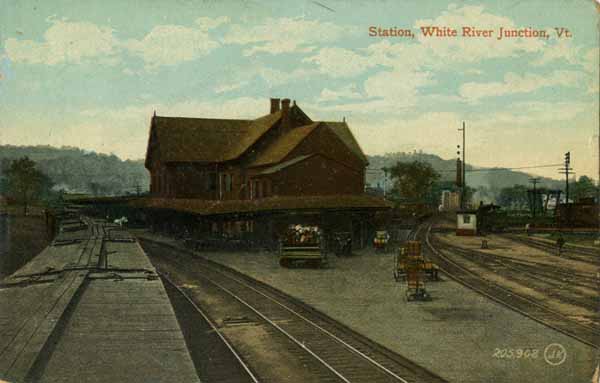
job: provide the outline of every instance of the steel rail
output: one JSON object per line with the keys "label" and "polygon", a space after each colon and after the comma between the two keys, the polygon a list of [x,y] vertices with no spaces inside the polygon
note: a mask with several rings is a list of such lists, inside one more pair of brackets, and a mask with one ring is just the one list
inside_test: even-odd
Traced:
{"label": "steel rail", "polygon": [[369,362],[383,371],[397,380],[404,383],[408,383],[408,381],[398,375],[370,357],[354,347],[326,329],[320,326],[296,311],[282,303],[276,299],[260,291],[244,281],[240,280],[219,270],[211,269],[229,279],[234,281],[252,290],[258,294],[270,300],[317,329],[324,333],[348,349]]}
{"label": "steel rail", "polygon": [[[536,274],[548,278],[548,273],[557,276],[577,278],[581,280],[585,280],[596,285],[598,283],[598,279],[590,275],[585,275],[572,270],[572,272],[564,271],[555,266],[532,261],[516,259],[509,256],[503,256],[496,254],[488,253],[473,249],[467,249],[445,243],[441,240],[443,246],[452,251],[465,257],[472,255],[481,258],[486,258],[513,270],[525,273],[529,275]],[[581,282],[574,282],[580,286],[591,287]]]}
{"label": "steel rail", "polygon": [[550,243],[530,238],[526,238],[513,234],[504,235],[504,237],[514,242],[517,242],[545,252],[556,257],[566,258],[593,265],[597,267],[600,265],[597,258],[591,258],[600,256],[600,252],[594,252],[595,249],[583,249],[574,245],[570,245],[568,244],[564,246],[562,255],[558,255],[556,246]]}
{"label": "steel rail", "polygon": [[288,332],[257,309],[233,292],[219,283],[204,275],[199,275],[199,276],[220,289],[224,291],[252,311],[266,322],[283,334],[289,339],[312,356],[333,373],[339,378],[346,383],[352,383],[332,366],[315,353],[302,342],[297,339]]}
{"label": "steel rail", "polygon": [[211,328],[217,335],[220,339],[226,346],[248,375],[254,383],[258,383],[260,382],[248,366],[227,339],[223,335],[214,323],[202,309],[173,281],[165,274],[161,272],[156,272],[183,296],[186,300],[204,319],[208,323]]}
{"label": "steel rail", "polygon": [[[597,349],[599,346],[589,341],[545,321],[514,306],[501,299],[474,286],[470,283],[459,277],[454,275],[440,266],[440,271],[444,272],[449,277],[471,289],[527,317],[570,337],[590,346]],[[560,317],[587,330],[591,331],[594,334],[600,334],[597,330],[588,326],[572,321],[564,315],[514,292],[498,285],[494,285],[495,287],[521,299],[543,310]],[[431,228],[430,224],[424,237],[429,248],[438,256],[455,267],[460,269],[466,273],[474,276],[480,278],[478,275],[451,260],[434,248],[430,241],[429,236]]]}

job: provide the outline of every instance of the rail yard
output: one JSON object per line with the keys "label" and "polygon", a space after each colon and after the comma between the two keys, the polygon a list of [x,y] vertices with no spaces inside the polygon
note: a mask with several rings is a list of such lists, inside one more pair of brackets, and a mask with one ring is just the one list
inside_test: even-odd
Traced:
{"label": "rail yard", "polygon": [[[244,350],[239,359],[250,361],[252,371],[267,371],[263,378],[278,376],[277,381],[296,381],[300,375],[303,381],[326,381],[336,375],[318,360],[332,356],[330,352],[320,353],[324,344],[327,350],[339,349],[330,346],[322,334],[315,340],[308,336],[305,326],[289,318],[289,307],[308,319],[316,312],[319,318],[316,323],[370,357],[405,381],[448,381],[477,382],[494,377],[494,381],[520,381],[523,376],[546,381],[577,381],[591,375],[597,350],[598,322],[594,306],[595,277],[585,265],[573,272],[541,259],[539,268],[529,259],[500,258],[476,251],[461,243],[445,244],[428,222],[416,227],[408,237],[422,241],[424,257],[440,267],[440,281],[427,281],[427,289],[432,298],[430,302],[409,303],[405,298],[406,285],[395,281],[393,274],[394,256],[371,249],[357,251],[354,257],[331,257],[328,267],[320,269],[280,267],[277,252],[200,252],[186,249],[182,241],[144,231],[136,232],[152,261],[199,307],[204,307],[236,349]],[[338,371],[334,362],[330,366],[351,381],[378,381],[376,376],[394,382],[394,376],[374,372],[378,367],[365,361],[367,368],[336,350],[334,360],[342,366]],[[297,355],[289,351],[295,342],[288,337],[296,335],[307,348],[303,358],[313,350],[309,370],[295,371]],[[546,292],[546,299],[538,299],[512,290],[496,279],[510,273],[510,278],[528,284],[532,291]],[[548,347],[558,343],[566,353],[558,368],[549,364]],[[261,333],[260,339],[278,350],[276,359],[259,351],[264,344],[256,344],[255,333]],[[586,315],[574,315],[571,307],[561,311],[554,307],[561,304],[578,305],[590,311]],[[256,299],[265,295],[278,301],[276,310]],[[478,262],[478,269],[460,262],[466,256],[470,262]],[[491,252],[500,239],[489,238]],[[493,268],[495,279],[481,271]],[[342,374],[348,365],[361,367]],[[272,316],[281,329],[267,323]],[[334,324],[335,332],[321,323]],[[383,360],[379,351],[385,350]],[[484,362],[486,369],[478,368]],[[506,366],[512,366],[507,375]]]}
{"label": "rail yard", "polygon": [[[438,382],[519,381],[525,376],[536,381],[579,381],[591,375],[597,357],[599,332],[597,258],[593,248],[569,245],[559,253],[550,241],[518,234],[495,234],[482,237],[457,237],[431,218],[406,229],[387,245],[354,250],[349,254],[329,254],[328,262],[320,267],[280,265],[280,250],[209,249],[192,247],[187,240],[145,229],[125,229],[126,219],[111,223],[72,208],[60,219],[59,234],[37,257],[3,280],[0,289],[2,304],[2,338],[5,345],[0,354],[1,379],[18,382],[104,381],[109,373],[112,381],[179,381],[232,382]],[[411,285],[411,258],[401,258],[412,251],[423,278]],[[427,293],[411,303],[416,286]],[[107,363],[115,367],[108,373],[104,369]],[[134,366],[145,364],[143,371]]]}

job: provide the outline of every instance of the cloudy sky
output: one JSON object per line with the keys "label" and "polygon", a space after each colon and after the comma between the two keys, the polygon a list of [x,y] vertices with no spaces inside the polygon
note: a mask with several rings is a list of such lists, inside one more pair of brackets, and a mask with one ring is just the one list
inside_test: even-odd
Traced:
{"label": "cloudy sky", "polygon": [[[454,158],[462,120],[467,124],[468,162],[476,165],[514,167],[559,163],[565,151],[572,151],[572,165],[578,175],[597,176],[598,92],[598,13],[592,0],[550,1],[350,1],[330,0],[308,1],[199,1],[17,1],[1,0],[0,27],[0,144],[31,144],[70,145],[131,158],[144,158],[150,114],[197,117],[254,118],[268,113],[269,97],[293,98],[315,120],[346,120],[367,154],[419,150]],[[418,29],[431,24],[459,29],[466,26],[497,30],[529,27],[549,31],[549,39],[425,38]],[[415,38],[369,37],[370,26],[412,29]],[[572,38],[557,38],[553,27],[569,28]],[[536,174],[558,177],[555,167],[535,170]]]}

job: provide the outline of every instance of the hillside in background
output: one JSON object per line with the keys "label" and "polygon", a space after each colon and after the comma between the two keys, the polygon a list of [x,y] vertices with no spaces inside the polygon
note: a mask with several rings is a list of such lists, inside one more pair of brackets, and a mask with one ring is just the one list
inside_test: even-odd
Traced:
{"label": "hillside in background", "polygon": [[[367,172],[367,183],[374,186],[383,184],[384,177],[383,172],[376,171],[385,167],[391,167],[397,162],[405,162],[420,161],[429,163],[441,176],[441,181],[454,181],[456,177],[456,159],[445,160],[436,155],[419,152],[406,153],[402,152],[398,153],[389,153],[384,155],[368,156],[370,171]],[[487,202],[493,202],[502,188],[517,185],[531,185],[529,181],[531,175],[523,172],[504,169],[496,169],[492,170],[484,168],[478,168],[467,164],[466,175],[467,185],[478,190],[480,195],[476,195],[474,199],[481,199]],[[549,178],[539,177],[540,179],[538,186],[554,189],[562,189],[565,182]]]}
{"label": "hillside in background", "polygon": [[[0,145],[0,161],[7,159],[11,160],[26,156],[38,163],[41,170],[51,177],[56,185],[55,189],[62,189],[69,192],[75,192],[105,195],[117,195],[148,191],[149,175],[142,160],[122,160],[116,156],[96,153],[72,147],[22,146]],[[455,179],[456,163],[454,159],[446,160],[434,155],[420,152],[406,153],[401,152],[382,155],[368,156],[370,169],[367,173],[367,183],[373,186],[383,185],[383,172],[375,171],[385,167],[390,167],[397,162],[411,162],[416,160],[430,163],[442,176],[441,181],[451,181]],[[492,201],[503,187],[510,187],[517,184],[529,186],[530,175],[523,172],[507,170],[482,171],[467,164],[467,184],[481,192],[483,200]],[[541,178],[539,186],[558,189],[563,187],[563,182],[547,178]]]}
{"label": "hillside in background", "polygon": [[49,176],[55,184],[54,189],[75,193],[85,193],[103,195],[119,195],[148,191],[149,176],[142,160],[122,160],[114,155],[101,154],[72,147],[24,146],[0,145],[0,161],[9,160],[27,156],[38,164],[39,169]]}

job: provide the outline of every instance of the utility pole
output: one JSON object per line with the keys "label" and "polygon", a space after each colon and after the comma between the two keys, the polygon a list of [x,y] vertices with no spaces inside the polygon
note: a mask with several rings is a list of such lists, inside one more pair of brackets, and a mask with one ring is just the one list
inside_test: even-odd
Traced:
{"label": "utility pole", "polygon": [[384,200],[386,197],[386,191],[387,177],[387,173],[388,169],[386,168],[385,168],[380,169],[384,172],[383,189],[383,194]]}
{"label": "utility pole", "polygon": [[532,208],[532,218],[535,219],[536,215],[537,194],[537,191],[536,186],[539,181],[539,178],[530,178],[529,181],[533,183],[533,189]]}
{"label": "utility pole", "polygon": [[466,164],[466,159],[465,161],[466,155],[465,156],[466,148],[466,140],[465,136],[466,132],[465,122],[463,120],[462,129],[458,129],[458,131],[462,131],[462,182],[460,204],[461,209],[465,209],[465,203],[466,187],[467,187],[465,174]]}
{"label": "utility pole", "polygon": [[573,169],[570,166],[570,152],[566,152],[564,156],[564,167],[559,169],[561,174],[565,174],[565,209],[567,221],[571,220],[570,219],[570,213],[569,196],[569,171]]}

